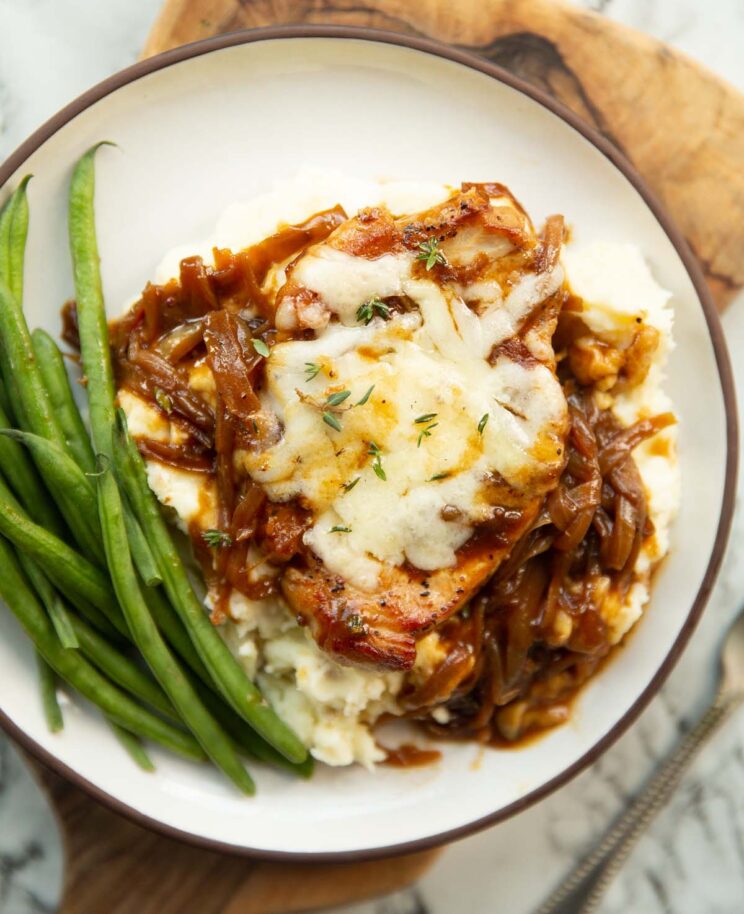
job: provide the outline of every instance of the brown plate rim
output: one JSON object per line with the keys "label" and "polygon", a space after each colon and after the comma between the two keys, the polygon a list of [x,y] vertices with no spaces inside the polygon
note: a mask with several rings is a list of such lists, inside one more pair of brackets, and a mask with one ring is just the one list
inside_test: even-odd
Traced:
{"label": "brown plate rim", "polygon": [[0,725],[19,745],[39,761],[117,813],[166,836],[208,849],[251,858],[295,863],[361,861],[424,851],[468,836],[519,813],[562,786],[594,762],[631,726],[655,695],[675,665],[699,621],[723,559],[733,516],[738,459],[738,434],[735,389],[730,361],[719,317],[697,261],[679,230],[644,180],[626,158],[608,140],[548,94],[498,66],[475,55],[431,39],[374,29],[325,25],[287,25],[240,31],[191,43],[138,62],[114,74],[79,96],[42,125],[0,166],[0,190],[25,160],[65,125],[96,102],[120,88],[154,72],[189,59],[234,46],[273,39],[320,38],[367,41],[403,47],[455,62],[492,78],[528,96],[572,127],[612,162],[638,192],[674,246],[687,271],[702,306],[715,355],[726,413],[727,459],[723,499],[716,537],[706,572],[685,623],[658,671],[629,710],[587,753],[551,780],[505,807],[455,829],[395,845],[340,852],[291,852],[242,847],[187,832],[144,814],[97,787],[43,748],[0,711]]}

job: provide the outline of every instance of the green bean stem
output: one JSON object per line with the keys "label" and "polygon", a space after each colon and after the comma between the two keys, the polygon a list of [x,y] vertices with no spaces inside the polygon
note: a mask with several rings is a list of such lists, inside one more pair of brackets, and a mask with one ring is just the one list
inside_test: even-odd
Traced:
{"label": "green bean stem", "polygon": [[39,686],[42,708],[49,732],[54,734],[63,730],[64,726],[64,721],[57,694],[57,682],[55,672],[41,654],[37,653],[36,657]]}
{"label": "green bean stem", "polygon": [[109,718],[108,722],[117,740],[137,766],[148,773],[156,771],[155,766],[139,738]]}
{"label": "green bean stem", "polygon": [[23,297],[25,251],[29,224],[29,209],[27,195],[27,186],[32,176],[27,174],[22,180],[13,195],[12,202],[12,219],[9,227],[8,242],[9,255],[8,260],[8,276],[7,283],[16,300],[20,303]]}
{"label": "green bean stem", "polygon": [[162,583],[162,578],[159,571],[156,560],[142,529],[127,501],[124,501],[124,516],[130,548],[135,566],[147,587],[152,588],[156,587]]}
{"label": "green bean stem", "polygon": [[70,616],[59,595],[41,570],[31,558],[19,550],[18,559],[20,565],[40,600],[46,610],[62,646],[67,649],[77,649],[79,644],[73,628]]}
{"label": "green bean stem", "polygon": [[10,239],[11,227],[13,216],[13,195],[11,194],[0,210],[0,276],[8,283],[10,276]]}

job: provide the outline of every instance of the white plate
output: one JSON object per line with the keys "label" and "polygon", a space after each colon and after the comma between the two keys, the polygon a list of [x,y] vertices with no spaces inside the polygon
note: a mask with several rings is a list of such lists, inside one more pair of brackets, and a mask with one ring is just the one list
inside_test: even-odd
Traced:
{"label": "white plate", "polygon": [[312,782],[300,782],[257,768],[258,796],[244,800],[215,772],[156,751],[157,774],[144,774],[132,765],[95,712],[78,702],[67,708],[65,732],[50,737],[40,712],[31,647],[8,612],[0,614],[0,706],[7,728],[28,747],[120,810],[192,839],[265,855],[370,855],[443,842],[519,810],[587,765],[628,725],[661,682],[691,632],[716,572],[728,530],[735,459],[733,393],[720,329],[689,253],[632,175],[628,178],[596,143],[492,67],[453,54],[371,40],[347,31],[330,34],[305,29],[304,36],[278,32],[246,33],[182,49],[118,74],[64,111],[25,144],[0,172],[11,188],[23,174],[33,171],[26,307],[29,323],[59,332],[58,307],[72,292],[66,232],[66,192],[71,165],[86,148],[104,138],[120,147],[98,154],[97,217],[106,296],[112,311],[141,289],[166,250],[205,235],[228,203],[260,193],[304,165],[321,165],[363,177],[450,181],[499,181],[511,186],[537,222],[551,212],[565,213],[577,238],[631,241],[641,246],[659,282],[674,293],[677,347],[671,358],[669,387],[679,415],[683,498],[669,558],[657,575],[651,609],[617,657],[582,693],[571,722],[519,751],[484,751],[473,745],[446,745],[443,762],[424,769],[334,770],[320,767]]}

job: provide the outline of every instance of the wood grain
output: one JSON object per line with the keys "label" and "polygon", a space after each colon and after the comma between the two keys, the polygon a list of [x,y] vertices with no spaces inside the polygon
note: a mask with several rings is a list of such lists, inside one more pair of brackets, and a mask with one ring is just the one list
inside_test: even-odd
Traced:
{"label": "wood grain", "polygon": [[[623,151],[672,213],[699,258],[717,302],[723,307],[744,284],[744,97],[685,56],[652,39],[556,0],[370,0],[361,4],[317,0],[167,0],[147,42],[144,56],[220,33],[275,24],[328,23],[374,27],[440,39],[475,52],[513,72],[563,102]],[[385,861],[336,865],[295,865],[262,863],[201,850],[153,833],[103,808],[81,791],[34,763],[58,816],[65,843],[66,877],[61,914],[282,914],[347,903],[396,890],[415,881],[430,866],[437,852],[426,852]]]}
{"label": "wood grain", "polygon": [[203,850],[157,834],[113,813],[29,757],[31,768],[50,798],[63,838],[65,862],[63,897],[58,914],[258,914],[287,914],[349,903],[392,892],[416,881],[434,860],[437,850],[383,860],[349,864],[312,864],[302,865],[264,862]]}
{"label": "wood grain", "polygon": [[276,24],[328,23],[381,28],[440,39],[486,57],[553,95],[612,141],[628,157],[671,212],[700,261],[716,301],[722,308],[744,284],[744,96],[686,56],[647,36],[557,0],[367,0],[361,3],[323,0],[168,0],[148,39],[144,54],[151,55],[187,42],[225,32]]}

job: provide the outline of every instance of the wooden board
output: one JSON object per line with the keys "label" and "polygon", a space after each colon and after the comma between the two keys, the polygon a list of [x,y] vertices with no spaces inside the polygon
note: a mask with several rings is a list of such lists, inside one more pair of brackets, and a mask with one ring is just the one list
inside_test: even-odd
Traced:
{"label": "wooden board", "polygon": [[[723,307],[744,283],[744,97],[697,64],[661,43],[602,18],[553,0],[379,0],[347,5],[331,0],[167,0],[144,50],[145,57],[190,41],[242,28],[295,23],[329,23],[382,28],[437,38],[477,52],[554,95],[602,133],[628,156],[673,214],[699,258],[717,302]],[[37,767],[59,817],[66,848],[66,880],[62,914],[277,914],[341,904],[397,889],[417,879],[433,861],[436,851],[365,864],[302,866],[263,863],[202,851],[156,835],[109,812],[75,788]]]}
{"label": "wooden board", "polygon": [[700,65],[668,46],[598,15],[555,0],[370,0],[352,4],[335,0],[167,0],[143,51],[146,56],[201,38],[238,29],[290,23],[330,23],[381,28],[436,38],[476,52],[555,96],[612,141],[628,157],[671,212],[700,261],[717,302],[722,308],[744,284],[744,96]]}
{"label": "wooden board", "polygon": [[65,861],[63,895],[58,914],[286,914],[345,904],[392,892],[416,881],[434,860],[439,851],[429,851],[388,860],[348,864],[323,864],[303,865],[260,862],[204,850],[159,835],[113,813],[81,791],[29,758],[34,773],[51,800],[62,834]]}

